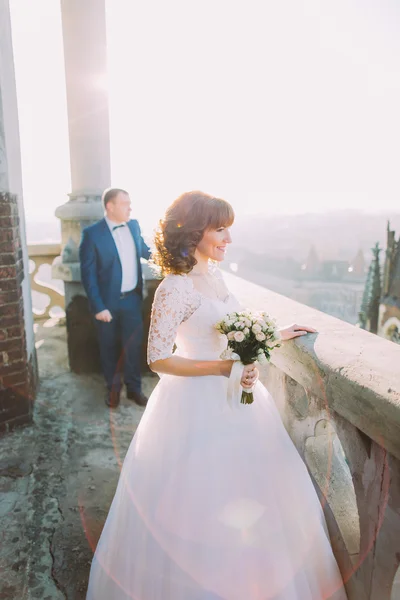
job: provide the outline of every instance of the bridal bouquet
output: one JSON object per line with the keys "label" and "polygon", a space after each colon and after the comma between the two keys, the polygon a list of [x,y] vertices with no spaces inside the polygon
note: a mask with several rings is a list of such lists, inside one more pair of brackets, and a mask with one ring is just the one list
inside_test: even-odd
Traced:
{"label": "bridal bouquet", "polygon": [[[279,342],[280,337],[275,320],[270,317],[266,312],[257,312],[244,311],[240,312],[233,312],[229,314],[216,324],[215,327],[220,333],[226,335],[228,342],[228,347],[221,355],[220,359],[240,361],[242,365],[246,365],[251,364],[257,361],[260,364],[266,364],[270,359],[270,354],[273,348],[279,347]],[[253,401],[253,392],[243,390],[241,397],[241,404],[251,404]]]}

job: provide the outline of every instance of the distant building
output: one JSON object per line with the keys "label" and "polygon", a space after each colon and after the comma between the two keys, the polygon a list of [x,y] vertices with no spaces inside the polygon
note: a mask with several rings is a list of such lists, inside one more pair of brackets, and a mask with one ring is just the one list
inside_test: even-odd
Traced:
{"label": "distant building", "polygon": [[326,260],[321,263],[320,278],[326,281],[337,281],[345,279],[348,275],[350,266],[348,261],[338,260]]}
{"label": "distant building", "polygon": [[379,255],[381,251],[378,242],[373,249],[372,247],[373,259],[369,268],[367,278],[365,284],[364,291],[359,314],[359,323],[360,327],[374,333],[378,333],[379,309],[381,298],[381,277]]}
{"label": "distant building", "polygon": [[363,253],[361,249],[351,262],[344,260],[320,260],[314,246],[311,247],[306,260],[301,266],[301,271],[300,276],[301,280],[314,280],[328,282],[342,281],[345,282],[363,282],[366,274],[365,261]]}
{"label": "distant building", "polygon": [[301,267],[301,269],[305,277],[309,278],[313,278],[318,275],[320,268],[320,261],[317,254],[316,250],[313,245],[310,249],[308,256],[305,262]]}
{"label": "distant building", "polygon": [[349,269],[349,273],[357,277],[361,277],[365,276],[366,272],[366,263],[363,251],[361,248],[351,262]]}
{"label": "distant building", "polygon": [[400,343],[400,239],[396,241],[394,231],[390,230],[390,226],[388,222],[387,233],[387,245],[382,275],[381,273],[379,257],[380,250],[377,243],[373,251],[374,255],[369,270],[364,290],[363,298],[359,316],[359,326],[394,342]]}
{"label": "distant building", "polygon": [[379,325],[378,334],[399,343],[400,341],[400,237],[396,243],[395,236],[395,232],[390,230],[390,226],[388,222],[387,235],[387,245],[383,276],[382,296],[379,313]]}

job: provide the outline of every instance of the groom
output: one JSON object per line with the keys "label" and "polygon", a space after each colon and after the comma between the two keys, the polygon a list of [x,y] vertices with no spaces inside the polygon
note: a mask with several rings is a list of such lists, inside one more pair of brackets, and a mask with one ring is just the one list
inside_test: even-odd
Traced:
{"label": "groom", "polygon": [[143,334],[142,309],[142,291],[143,283],[140,258],[148,259],[151,251],[142,238],[138,220],[130,220],[131,202],[128,192],[115,188],[105,190],[102,199],[106,216],[98,222],[84,229],[79,250],[82,280],[98,330],[101,363],[108,391],[105,404],[112,408],[117,407],[120,400],[121,380],[120,367],[123,362],[124,380],[127,390],[127,397],[141,406],[146,406],[147,400],[141,390],[141,354]]}

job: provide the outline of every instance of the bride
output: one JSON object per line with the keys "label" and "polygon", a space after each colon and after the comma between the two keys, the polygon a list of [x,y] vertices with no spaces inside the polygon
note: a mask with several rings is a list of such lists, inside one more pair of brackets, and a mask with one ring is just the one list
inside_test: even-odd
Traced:
{"label": "bride", "polygon": [[[254,404],[230,406],[227,400],[228,381],[233,362],[219,358],[227,339],[215,330],[214,324],[228,313],[239,309],[238,303],[225,286],[221,273],[214,265],[224,259],[226,248],[231,241],[230,230],[234,217],[232,207],[225,201],[200,192],[182,194],[169,208],[156,236],[156,261],[165,277],[157,289],[153,305],[148,347],[149,366],[162,377],[152,395],[126,455],[116,493],[92,563],[86,600],[346,600],[346,594],[331,547],[321,506],[307,470],[285,429],[273,400],[259,380],[255,364],[243,367],[241,383],[245,390],[254,386]],[[292,326],[281,330],[282,339],[286,340],[315,331],[311,328]]]}

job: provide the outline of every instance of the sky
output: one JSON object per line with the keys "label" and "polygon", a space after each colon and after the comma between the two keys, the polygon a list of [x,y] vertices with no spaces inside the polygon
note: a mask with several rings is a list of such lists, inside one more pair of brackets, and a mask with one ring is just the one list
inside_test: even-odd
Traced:
{"label": "sky", "polygon": [[[393,212],[400,209],[400,4],[395,0],[245,0],[160,1],[106,0],[111,140],[112,184],[130,190],[136,216],[149,228],[178,194],[189,189],[200,189],[225,198],[233,204],[237,214],[291,214],[349,209]],[[56,0],[10,0],[19,106],[25,207],[27,219],[51,218],[57,206],[64,203],[70,190],[69,157],[60,9]]]}

